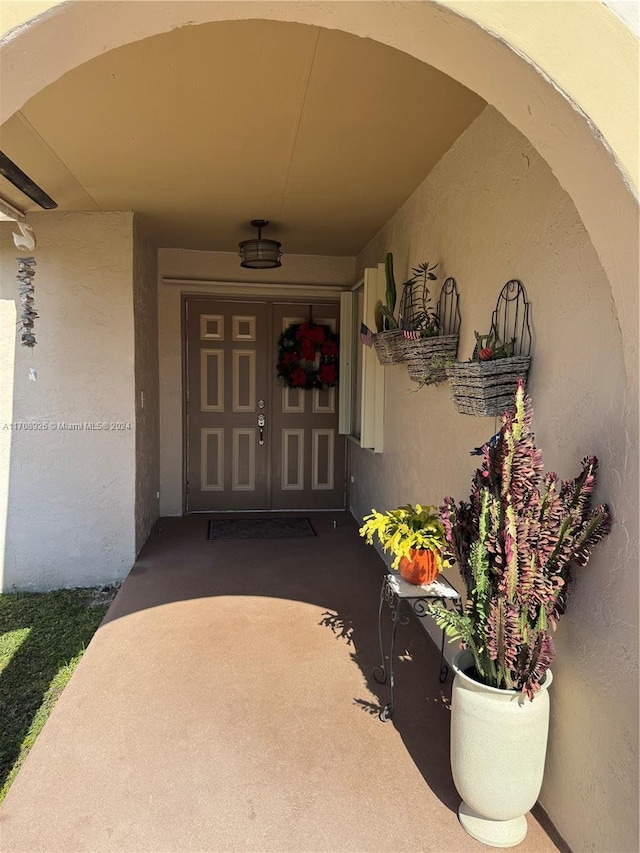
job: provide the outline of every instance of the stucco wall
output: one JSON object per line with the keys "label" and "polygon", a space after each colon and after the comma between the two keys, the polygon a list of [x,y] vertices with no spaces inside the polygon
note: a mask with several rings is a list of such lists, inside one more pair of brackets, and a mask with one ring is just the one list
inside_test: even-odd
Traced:
{"label": "stucco wall", "polygon": [[[6,540],[0,554],[3,564],[3,588],[43,589],[87,585],[122,578],[129,570],[135,557],[134,500],[135,495],[134,366],[132,291],[132,213],[66,213],[50,212],[28,217],[37,234],[36,308],[40,316],[36,323],[37,345],[32,353],[19,345],[16,328],[17,282],[11,223],[3,223],[0,232],[0,295],[3,353],[8,358],[0,363],[0,504],[7,503]],[[84,423],[130,424],[128,429],[89,430]],[[5,429],[5,425],[28,422],[46,425],[47,429]],[[52,429],[59,423],[82,424],[79,430]],[[29,381],[28,371],[31,364],[38,369],[37,383]]]}
{"label": "stucco wall", "polygon": [[157,288],[157,251],[140,219],[136,215],[133,230],[133,299],[135,342],[136,484],[135,520],[136,532],[136,554],[141,549],[159,513],[159,501],[157,495],[159,488],[159,388],[158,355]]}
{"label": "stucco wall", "polygon": [[[588,567],[578,572],[566,614],[558,627],[548,765],[540,801],[574,851],[631,851],[637,849],[637,801],[638,797],[637,714],[638,578],[637,434],[627,436],[619,407],[626,394],[621,335],[608,281],[572,202],[529,142],[489,106],[449,151],[415,193],[358,258],[358,270],[377,264],[390,249],[394,254],[397,281],[402,281],[409,268],[422,260],[439,261],[441,276],[455,275],[461,292],[462,329],[459,358],[471,356],[474,329],[488,331],[491,312],[502,284],[514,276],[523,280],[531,302],[534,338],[530,390],[534,399],[536,436],[544,455],[545,467],[564,477],[576,475],[581,457],[594,452],[602,461],[597,498],[610,502],[615,520],[613,532],[596,550]],[[494,433],[495,420],[456,414],[447,384],[413,393],[404,366],[386,368],[385,453],[379,457],[351,445],[352,507],[358,518],[372,506],[381,509],[413,501],[439,504],[445,495],[466,498],[477,460],[468,453]]]}
{"label": "stucco wall", "polygon": [[[295,255],[286,255],[282,267],[271,270],[254,271],[242,269],[236,253],[207,252],[173,249],[160,249],[158,256],[159,274],[158,297],[160,388],[160,515],[183,515],[183,417],[181,300],[183,293],[211,293],[213,297],[222,295],[212,287],[197,281],[235,282],[224,292],[224,298],[234,298],[234,294],[247,294],[255,284],[255,292],[260,292],[260,286],[283,284],[282,294],[287,295],[286,285],[348,287],[354,282],[355,266],[354,258]],[[195,282],[180,284],[162,283],[164,278],[187,279]]]}

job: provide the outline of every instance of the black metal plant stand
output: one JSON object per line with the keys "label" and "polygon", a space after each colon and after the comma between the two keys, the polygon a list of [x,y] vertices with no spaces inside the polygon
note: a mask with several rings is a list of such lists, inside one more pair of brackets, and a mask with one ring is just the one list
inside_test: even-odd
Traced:
{"label": "black metal plant stand", "polygon": [[[417,586],[407,583],[396,573],[387,573],[383,579],[380,597],[378,620],[378,632],[381,664],[373,668],[373,679],[380,684],[385,684],[389,679],[390,691],[390,700],[379,713],[380,720],[384,722],[392,718],[394,709],[395,695],[394,669],[396,634],[398,625],[407,625],[412,614],[419,618],[427,615],[428,604],[438,601],[447,606],[457,607],[461,599],[459,594],[445,579],[439,578],[433,585]],[[388,669],[384,653],[382,619],[385,601],[391,610],[392,625]],[[442,630],[439,671],[439,681],[443,684],[448,675],[449,669],[444,657],[445,632]]]}

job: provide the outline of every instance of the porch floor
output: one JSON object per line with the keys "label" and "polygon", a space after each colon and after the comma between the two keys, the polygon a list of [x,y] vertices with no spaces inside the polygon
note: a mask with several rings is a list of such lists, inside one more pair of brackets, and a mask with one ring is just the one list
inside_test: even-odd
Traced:
{"label": "porch floor", "polygon": [[[160,520],[12,787],[0,812],[0,847],[4,852],[63,851],[185,851],[337,852],[410,851],[464,853],[487,850],[466,835],[457,821],[458,797],[452,783],[448,757],[450,683],[438,683],[438,652],[415,619],[398,631],[396,714],[392,722],[380,723],[376,712],[388,699],[388,688],[374,682],[370,674],[377,661],[377,609],[383,565],[373,550],[358,538],[355,521],[345,513],[308,514],[319,536],[314,539],[206,541],[206,516]],[[536,817],[528,815],[529,833],[520,852],[561,850]]]}

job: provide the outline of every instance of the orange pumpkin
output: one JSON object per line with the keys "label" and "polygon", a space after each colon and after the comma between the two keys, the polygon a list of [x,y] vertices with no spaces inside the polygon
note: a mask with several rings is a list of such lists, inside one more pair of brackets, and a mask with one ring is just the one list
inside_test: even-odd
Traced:
{"label": "orange pumpkin", "polygon": [[436,555],[432,550],[426,549],[412,549],[410,552],[410,558],[402,557],[399,564],[399,570],[402,577],[409,583],[416,585],[423,585],[431,583],[436,579],[439,573],[439,563]]}

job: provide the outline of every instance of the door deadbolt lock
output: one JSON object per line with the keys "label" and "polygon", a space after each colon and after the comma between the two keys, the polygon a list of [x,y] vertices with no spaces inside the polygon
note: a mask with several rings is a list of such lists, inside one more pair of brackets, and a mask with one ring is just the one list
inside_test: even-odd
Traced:
{"label": "door deadbolt lock", "polygon": [[259,409],[264,409],[265,407],[265,401],[262,399],[260,399],[257,404]]}
{"label": "door deadbolt lock", "polygon": [[260,414],[257,418],[257,423],[259,430],[259,445],[262,446],[264,445],[264,428],[266,423],[266,419],[264,415]]}

